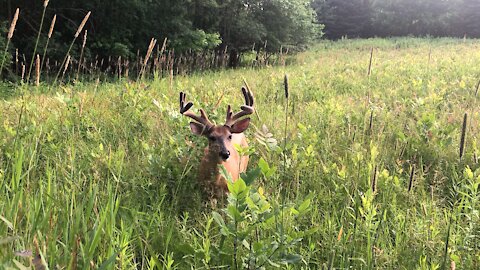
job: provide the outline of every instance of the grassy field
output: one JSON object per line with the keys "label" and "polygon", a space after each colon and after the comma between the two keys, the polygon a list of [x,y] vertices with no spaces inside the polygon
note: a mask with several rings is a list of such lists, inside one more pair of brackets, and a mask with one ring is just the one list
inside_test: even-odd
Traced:
{"label": "grassy field", "polygon": [[[304,269],[451,269],[453,263],[459,269],[478,269],[480,265],[480,171],[478,163],[479,103],[478,83],[480,78],[480,41],[447,39],[374,39],[353,41],[324,42],[297,56],[287,66],[219,71],[169,79],[159,79],[140,82],[94,83],[49,87],[3,85],[0,92],[0,269],[21,269],[47,266],[51,269]],[[190,134],[189,121],[178,113],[178,91],[186,91],[198,110],[201,106],[219,123],[224,120],[227,104],[232,103],[237,110],[242,101],[240,90],[245,78],[254,94],[258,114],[247,132],[251,149],[250,172],[230,188],[232,193],[227,203],[213,208],[202,201],[196,179],[197,168],[206,140]],[[284,96],[284,74],[289,77],[289,99]],[[368,73],[371,48],[373,53],[370,77]]]}

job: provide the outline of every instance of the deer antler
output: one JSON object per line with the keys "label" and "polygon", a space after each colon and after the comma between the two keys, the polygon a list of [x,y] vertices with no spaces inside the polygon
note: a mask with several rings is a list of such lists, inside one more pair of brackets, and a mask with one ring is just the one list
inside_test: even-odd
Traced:
{"label": "deer antler", "polygon": [[252,93],[244,87],[242,87],[242,92],[245,99],[245,105],[241,105],[241,111],[233,115],[232,114],[231,107],[232,106],[228,105],[225,126],[227,126],[232,127],[235,122],[242,117],[248,115],[252,114],[254,111],[253,104],[254,106],[254,99]]}
{"label": "deer antler", "polygon": [[200,116],[194,114],[193,112],[189,111],[189,110],[193,105],[193,103],[189,101],[188,103],[185,102],[186,98],[186,94],[182,92],[180,92],[180,100],[179,98],[180,104],[180,113],[184,115],[193,119],[199,123],[204,125],[207,130],[213,126],[214,126],[210,121],[207,116],[204,110],[200,108]]}

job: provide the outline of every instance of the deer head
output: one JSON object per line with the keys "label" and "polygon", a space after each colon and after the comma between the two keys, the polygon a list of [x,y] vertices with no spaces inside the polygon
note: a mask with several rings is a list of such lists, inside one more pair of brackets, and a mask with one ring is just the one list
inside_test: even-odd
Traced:
{"label": "deer head", "polygon": [[200,108],[200,115],[196,115],[189,110],[193,106],[193,102],[186,102],[186,94],[182,92],[180,94],[180,113],[195,120],[195,121],[190,122],[190,130],[196,135],[201,135],[208,138],[209,144],[207,151],[212,158],[218,158],[219,162],[228,160],[231,154],[228,149],[234,149],[231,147],[232,141],[232,134],[243,133],[248,128],[250,121],[249,117],[241,119],[243,117],[252,114],[254,110],[253,106],[254,102],[253,95],[246,88],[242,87],[242,92],[245,99],[245,105],[241,105],[241,111],[237,113],[233,114],[229,104],[227,110],[226,120],[224,125],[214,125],[208,118],[204,110]]}

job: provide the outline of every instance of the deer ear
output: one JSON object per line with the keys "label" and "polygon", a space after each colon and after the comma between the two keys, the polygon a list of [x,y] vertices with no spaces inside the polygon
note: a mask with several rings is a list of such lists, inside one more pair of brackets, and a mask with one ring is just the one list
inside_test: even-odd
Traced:
{"label": "deer ear", "polygon": [[195,122],[190,122],[190,127],[193,134],[198,135],[203,135],[207,132],[207,128],[203,125],[199,123]]}
{"label": "deer ear", "polygon": [[231,132],[234,133],[241,133],[245,131],[248,127],[251,119],[250,118],[246,118],[244,119],[243,119],[234,123],[231,128]]}

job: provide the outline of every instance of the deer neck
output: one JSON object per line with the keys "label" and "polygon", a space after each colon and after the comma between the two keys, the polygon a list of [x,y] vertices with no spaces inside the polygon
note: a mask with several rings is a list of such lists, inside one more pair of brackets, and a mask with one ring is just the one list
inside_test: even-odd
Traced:
{"label": "deer neck", "polygon": [[219,155],[220,154],[209,151],[206,147],[204,158],[202,159],[201,166],[200,170],[203,172],[202,175],[203,178],[208,181],[216,181],[218,177],[220,174],[219,167],[218,165],[222,163],[222,161],[220,157],[219,159]]}

